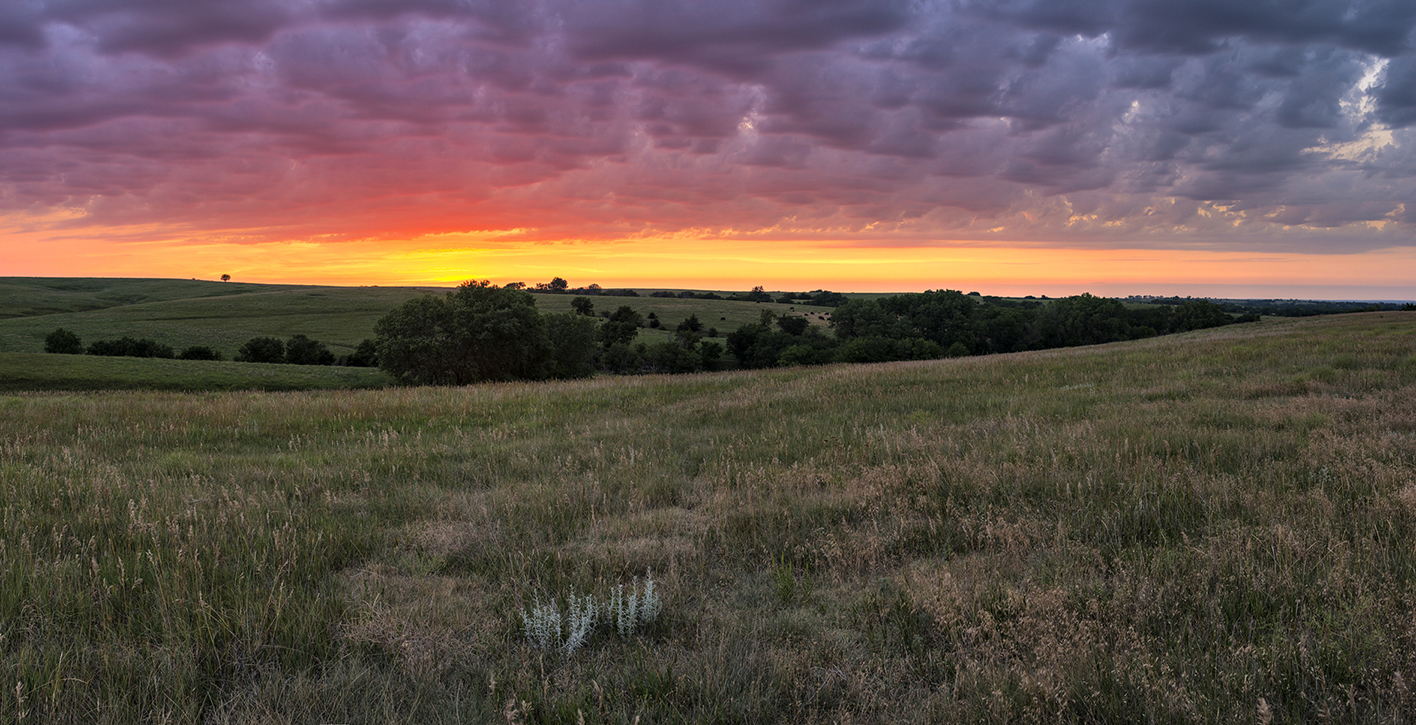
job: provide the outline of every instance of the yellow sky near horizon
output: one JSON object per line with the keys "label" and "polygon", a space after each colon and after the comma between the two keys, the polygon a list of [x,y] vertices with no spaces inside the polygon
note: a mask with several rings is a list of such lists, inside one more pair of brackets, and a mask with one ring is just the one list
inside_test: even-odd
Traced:
{"label": "yellow sky near horizon", "polygon": [[651,287],[734,290],[760,285],[777,290],[904,291],[947,288],[1001,295],[1093,293],[1116,296],[1136,294],[1334,299],[1416,299],[1416,248],[1399,248],[1357,253],[1325,254],[1242,252],[1195,249],[1069,249],[1037,245],[960,244],[923,246],[863,247],[858,242],[649,239],[586,243],[537,243],[447,235],[397,243],[384,241],[235,243],[215,241],[108,242],[82,238],[45,240],[12,229],[0,251],[0,276],[219,278],[222,273],[249,282],[343,285],[453,285],[469,279],[535,283],[559,275],[575,286],[597,283],[606,287]]}

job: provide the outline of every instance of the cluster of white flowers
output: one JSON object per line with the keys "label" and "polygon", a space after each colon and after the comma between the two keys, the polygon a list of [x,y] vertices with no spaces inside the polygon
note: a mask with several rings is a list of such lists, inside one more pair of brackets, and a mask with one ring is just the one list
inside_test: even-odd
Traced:
{"label": "cluster of white flowers", "polygon": [[608,606],[599,605],[592,594],[577,596],[573,591],[567,598],[567,611],[564,620],[554,597],[546,604],[536,600],[530,611],[520,610],[526,636],[533,646],[543,649],[559,649],[567,656],[585,644],[601,623],[609,625],[622,636],[630,636],[639,628],[656,620],[661,612],[661,604],[650,569],[641,592],[637,576],[626,596],[622,583],[614,588]]}

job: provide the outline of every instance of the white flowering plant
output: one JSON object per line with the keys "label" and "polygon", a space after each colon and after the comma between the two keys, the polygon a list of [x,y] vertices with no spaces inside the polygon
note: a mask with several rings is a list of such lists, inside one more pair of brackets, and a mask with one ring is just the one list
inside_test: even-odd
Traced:
{"label": "white flowering plant", "polygon": [[639,578],[636,576],[627,593],[623,584],[618,584],[612,589],[608,604],[597,602],[593,594],[576,595],[573,591],[566,599],[566,612],[563,616],[554,595],[544,604],[537,598],[529,611],[523,607],[519,612],[527,640],[537,649],[558,650],[568,656],[584,645],[601,628],[612,629],[623,637],[631,636],[638,630],[657,620],[662,610],[662,604],[650,568],[641,589]]}

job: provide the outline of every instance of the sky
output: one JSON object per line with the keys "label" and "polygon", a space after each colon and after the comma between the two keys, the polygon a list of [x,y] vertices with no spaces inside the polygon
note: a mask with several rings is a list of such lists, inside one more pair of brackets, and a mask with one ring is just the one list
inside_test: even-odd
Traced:
{"label": "sky", "polygon": [[709,289],[960,290],[997,294],[1146,294],[1333,299],[1416,299],[1416,4],[1408,0],[188,0],[3,0],[0,4],[0,276],[168,277],[329,284],[453,284],[468,279]]}

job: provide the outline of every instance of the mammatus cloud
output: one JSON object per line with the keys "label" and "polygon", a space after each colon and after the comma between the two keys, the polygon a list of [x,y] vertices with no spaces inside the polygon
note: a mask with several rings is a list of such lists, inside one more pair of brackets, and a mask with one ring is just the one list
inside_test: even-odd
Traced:
{"label": "mammatus cloud", "polygon": [[402,238],[430,233],[523,229],[527,239],[609,239],[695,230],[726,236],[828,237],[880,244],[916,244],[951,239],[1344,251],[1413,245],[1416,206],[1409,202],[1416,165],[1416,5],[1406,0],[964,0],[727,0],[712,4],[656,0],[207,0],[14,0],[0,7],[0,214],[67,218],[66,225],[132,229],[151,234],[245,240]]}

